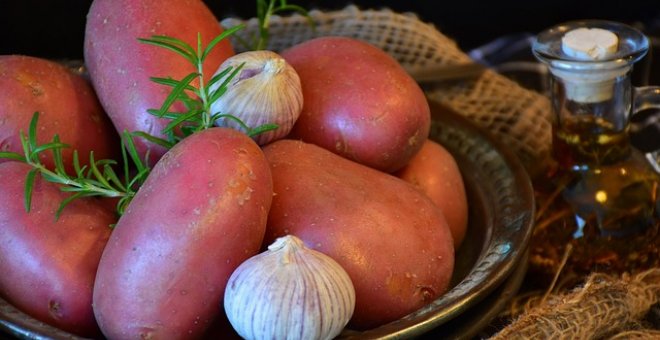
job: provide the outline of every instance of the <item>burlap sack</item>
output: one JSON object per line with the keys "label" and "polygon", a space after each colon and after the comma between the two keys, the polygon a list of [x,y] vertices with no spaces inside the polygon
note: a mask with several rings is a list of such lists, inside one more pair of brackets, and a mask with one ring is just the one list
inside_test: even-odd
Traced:
{"label": "burlap sack", "polygon": [[[441,33],[434,25],[422,22],[414,13],[398,13],[388,9],[366,10],[350,5],[341,10],[324,12],[315,9],[309,12],[316,26],[313,30],[305,17],[295,14],[288,16],[273,16],[270,25],[270,38],[267,50],[281,51],[293,45],[315,37],[332,35],[358,38],[379,47],[395,58],[413,77],[444,66],[465,64],[473,62],[469,56],[458,48],[454,41]],[[478,76],[458,81],[443,81],[423,86],[428,97],[465,116],[480,126],[485,128],[514,150],[532,176],[544,168],[549,156],[551,135],[550,119],[551,110],[548,98],[538,93],[525,89],[513,81],[491,70],[486,70]],[[258,31],[258,21],[254,18],[247,20],[236,18],[227,18],[220,22],[226,28],[243,23],[247,27],[236,35],[241,39],[251,39]],[[244,50],[237,38],[233,38],[237,53]]]}

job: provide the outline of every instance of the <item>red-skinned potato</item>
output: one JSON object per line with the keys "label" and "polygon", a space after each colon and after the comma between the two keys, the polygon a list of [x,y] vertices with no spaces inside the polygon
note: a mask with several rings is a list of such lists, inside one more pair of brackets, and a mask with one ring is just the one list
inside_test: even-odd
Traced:
{"label": "red-skinned potato", "polygon": [[468,204],[463,179],[459,167],[451,153],[441,144],[429,139],[424,144],[422,148],[405,167],[396,173],[397,176],[410,183],[430,198],[443,212],[451,230],[455,248],[459,247],[464,239],[467,228],[468,212]]}
{"label": "red-skinned potato", "polygon": [[92,311],[92,295],[95,276],[101,254],[111,232],[110,225],[116,222],[115,216],[104,208],[94,199],[80,199],[72,201],[56,220],[56,212],[61,201],[67,197],[56,184],[44,181],[39,175],[35,179],[30,212],[25,211],[24,203],[24,186],[26,175],[32,168],[27,164],[11,161],[0,164],[0,176],[2,183],[0,190],[0,270],[0,296],[16,307],[34,318],[61,329],[80,336],[93,337],[101,335]]}
{"label": "red-skinned potato", "polygon": [[94,309],[100,328],[108,339],[186,339],[199,337],[209,327],[222,308],[225,286],[231,274],[239,264],[259,251],[264,236],[267,218],[273,195],[270,169],[263,153],[256,143],[246,135],[228,128],[213,128],[192,135],[178,143],[161,158],[118,222],[102,255],[94,288]]}
{"label": "red-skinned potato", "polygon": [[270,163],[275,194],[269,216],[265,243],[270,244],[278,237],[289,234],[299,237],[307,246],[331,256],[346,270],[354,284],[356,292],[356,307],[348,327],[358,329],[367,329],[398,319],[434,300],[448,288],[454,265],[454,249],[451,233],[442,213],[427,197],[403,180],[344,158],[313,144],[292,140],[279,140],[264,147],[264,152]]}
{"label": "red-skinned potato", "polygon": [[301,80],[304,102],[303,109],[292,131],[291,136],[320,146],[354,161],[387,172],[393,172],[403,167],[421,147],[428,136],[430,124],[430,109],[426,98],[420,87],[395,59],[379,48],[357,39],[345,37],[322,37],[307,40],[280,53],[296,70]]}
{"label": "red-skinned potato", "polygon": [[[81,164],[87,163],[90,151],[94,151],[95,159],[112,158],[119,154],[119,141],[112,125],[100,104],[92,87],[86,79],[56,62],[36,57],[16,55],[0,56],[0,132],[0,151],[8,151],[24,154],[19,134],[20,130],[27,135],[30,122],[35,112],[40,112],[37,134],[37,141],[40,145],[50,142],[55,134],[59,135],[60,140],[71,147],[62,150],[64,164],[68,171],[73,171],[72,154],[74,149],[78,150]],[[40,155],[42,161],[48,168],[53,169],[54,165],[51,152],[47,152]]]}
{"label": "red-skinned potato", "polygon": [[[147,109],[159,109],[172,88],[151,82],[150,77],[171,77],[178,80],[198,70],[181,56],[167,49],[139,42],[137,38],[149,38],[154,35],[165,35],[182,40],[196,48],[198,32],[200,35],[204,46],[221,33],[222,29],[214,15],[201,0],[94,0],[90,8],[85,28],[84,57],[92,82],[101,102],[114,124],[117,131],[143,131],[155,136],[163,137],[162,130],[170,120],[156,117],[148,113]],[[204,62],[204,73],[213,74],[224,60],[235,53],[227,38],[217,45]],[[166,152],[165,148],[137,137],[135,141],[137,149],[143,157],[149,150],[149,160],[152,165]],[[173,106],[173,111],[185,111],[181,104]]]}

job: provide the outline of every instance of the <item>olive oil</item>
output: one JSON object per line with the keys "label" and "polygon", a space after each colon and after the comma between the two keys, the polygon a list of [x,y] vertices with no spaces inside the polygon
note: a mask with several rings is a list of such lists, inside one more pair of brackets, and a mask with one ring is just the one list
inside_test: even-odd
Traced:
{"label": "olive oil", "polygon": [[660,179],[641,154],[631,146],[627,131],[618,131],[604,120],[592,115],[573,116],[553,129],[553,156],[556,162],[546,176],[535,181],[537,207],[537,223],[531,246],[530,269],[545,282],[561,270],[564,277],[580,277],[594,271],[616,273],[631,272],[659,265],[660,253],[660,234],[658,230],[660,217],[659,185]]}
{"label": "olive oil", "polygon": [[590,115],[581,115],[563,119],[561,128],[555,127],[553,135],[553,155],[558,162],[560,167],[567,169],[582,165],[600,165],[613,164],[628,157],[631,151],[631,144],[626,130],[618,130],[608,121],[599,117]]}

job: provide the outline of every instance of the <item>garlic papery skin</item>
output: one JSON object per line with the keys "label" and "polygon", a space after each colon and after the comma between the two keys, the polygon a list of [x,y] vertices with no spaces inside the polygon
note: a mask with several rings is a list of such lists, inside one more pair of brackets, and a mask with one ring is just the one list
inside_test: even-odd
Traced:
{"label": "garlic papery skin", "polygon": [[[255,128],[264,124],[277,124],[279,128],[258,134],[252,138],[260,145],[264,145],[287,135],[300,115],[303,104],[303,95],[299,76],[292,66],[277,53],[265,50],[243,52],[230,57],[221,64],[215,74],[217,75],[230,67],[234,70],[243,64],[237,75],[232,78],[228,84],[226,92],[209,105],[212,113],[229,114],[241,119],[249,128]],[[242,126],[232,119],[220,118],[215,123],[219,126],[229,127],[246,132]],[[214,91],[219,87],[223,80],[213,84],[210,89]]]}
{"label": "garlic papery skin", "polygon": [[289,235],[276,239],[266,251],[254,256],[241,264],[232,274],[228,282],[224,298],[224,306],[229,321],[240,336],[246,339],[331,339],[340,334],[352,316],[355,305],[355,292],[353,284],[345,270],[334,260],[327,255],[306,247],[300,239],[295,236]]}

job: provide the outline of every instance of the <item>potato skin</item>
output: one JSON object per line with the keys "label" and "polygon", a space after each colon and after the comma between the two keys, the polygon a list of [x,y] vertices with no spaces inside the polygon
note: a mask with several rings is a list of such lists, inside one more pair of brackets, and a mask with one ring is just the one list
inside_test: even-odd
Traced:
{"label": "potato skin", "polygon": [[228,128],[212,128],[188,137],[176,145],[161,158],[118,222],[101,259],[94,289],[94,311],[104,335],[111,339],[185,339],[199,337],[210,325],[221,309],[226,284],[233,270],[242,262],[259,251],[264,236],[268,212],[272,199],[272,179],[267,161],[258,145],[246,135]]}
{"label": "potato skin", "polygon": [[451,153],[441,144],[429,139],[424,144],[422,148],[405,167],[397,172],[396,176],[410,183],[430,198],[443,212],[451,230],[456,249],[461,245],[466,233],[468,220],[468,203],[463,179],[459,167]]}
{"label": "potato skin", "polygon": [[297,235],[308,246],[332,257],[349,273],[356,290],[356,303],[355,312],[349,324],[350,328],[363,329],[371,328],[397,319],[421,307],[441,295],[448,287],[454,264],[454,252],[452,236],[442,213],[429,199],[403,180],[341,157],[318,146],[300,141],[279,140],[264,147],[264,152],[270,162],[275,194],[269,216],[265,244],[269,244],[278,237],[288,234]]}
{"label": "potato skin", "polygon": [[402,168],[420,148],[428,136],[430,125],[430,108],[423,91],[396,60],[379,48],[354,38],[329,36],[307,40],[280,53],[296,70],[301,80],[304,102],[303,109],[292,131],[291,136],[323,147],[356,162],[387,172],[392,172]]}
{"label": "potato skin", "polygon": [[59,203],[67,196],[55,185],[36,176],[30,213],[26,212],[23,204],[25,176],[31,168],[28,164],[11,161],[0,164],[0,177],[3,181],[0,190],[0,242],[0,295],[23,312],[41,321],[77,335],[91,337],[101,335],[92,311],[92,288],[102,251],[111,233],[110,224],[117,222],[114,216],[93,199],[80,199],[74,201],[64,209],[59,219],[54,219]]}
{"label": "potato skin", "polygon": [[[196,48],[198,31],[200,33],[204,46],[221,33],[222,29],[214,15],[201,0],[94,0],[90,8],[85,28],[84,57],[92,82],[102,104],[118,131],[143,131],[155,136],[163,137],[161,131],[169,121],[149,114],[146,110],[160,108],[171,88],[151,82],[150,77],[170,77],[180,80],[197,69],[181,56],[163,48],[138,42],[137,38],[149,38],[153,35],[165,35],[180,39]],[[222,62],[234,53],[229,40],[223,40],[207,58],[204,64],[205,73],[213,74]],[[137,137],[135,141],[139,152],[144,156],[149,149],[149,159],[152,166],[167,149]],[[174,106],[174,110],[182,110],[182,105]]]}
{"label": "potato skin", "polygon": [[[94,151],[96,159],[113,158],[119,154],[119,141],[114,128],[102,108],[90,83],[80,75],[53,61],[35,57],[18,55],[5,55],[0,57],[0,132],[0,151],[10,151],[23,154],[19,132],[28,133],[29,125],[35,111],[40,112],[37,134],[37,143],[43,144],[51,141],[54,135],[58,134],[62,142],[69,144],[71,148],[63,149],[63,159],[68,171],[73,171],[72,154],[74,149],[78,150],[81,163],[87,163],[90,151]],[[51,152],[41,154],[43,163],[50,169],[54,167]]]}

